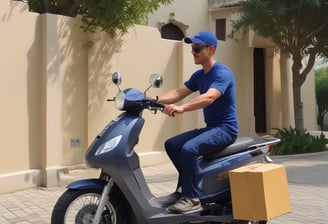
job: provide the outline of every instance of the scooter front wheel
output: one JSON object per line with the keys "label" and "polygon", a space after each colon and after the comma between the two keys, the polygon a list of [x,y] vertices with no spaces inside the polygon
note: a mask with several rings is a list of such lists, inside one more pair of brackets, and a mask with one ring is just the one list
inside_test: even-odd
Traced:
{"label": "scooter front wheel", "polygon": [[[69,189],[59,198],[53,210],[51,220],[51,224],[91,224],[94,216],[95,215],[101,194],[101,192],[97,190],[93,189],[85,190],[75,190]],[[112,224],[131,223],[130,217],[125,209],[126,206],[119,204],[123,201],[115,194],[110,194],[110,199],[106,203],[103,211],[101,220],[100,224]]]}

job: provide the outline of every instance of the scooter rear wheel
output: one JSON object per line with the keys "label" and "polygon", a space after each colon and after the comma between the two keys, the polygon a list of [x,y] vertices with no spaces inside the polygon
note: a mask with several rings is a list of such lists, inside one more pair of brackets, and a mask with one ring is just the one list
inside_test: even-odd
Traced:
{"label": "scooter rear wheel", "polygon": [[[92,220],[96,212],[97,206],[101,193],[100,191],[94,189],[84,190],[73,190],[69,189],[59,198],[53,210],[51,220],[51,224],[86,224],[92,223]],[[109,201],[106,204],[104,210],[102,214],[101,224],[130,224],[131,222],[130,210],[126,205],[120,195],[111,193]]]}

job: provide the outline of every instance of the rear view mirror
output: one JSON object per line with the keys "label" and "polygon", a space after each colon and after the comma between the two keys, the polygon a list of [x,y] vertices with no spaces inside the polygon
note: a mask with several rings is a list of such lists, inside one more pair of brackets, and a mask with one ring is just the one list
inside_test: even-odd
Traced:
{"label": "rear view mirror", "polygon": [[154,88],[160,88],[163,84],[163,77],[161,75],[157,74],[152,74],[150,77],[150,85]]}
{"label": "rear view mirror", "polygon": [[114,72],[112,75],[112,81],[115,85],[120,86],[121,82],[121,74],[118,72]]}

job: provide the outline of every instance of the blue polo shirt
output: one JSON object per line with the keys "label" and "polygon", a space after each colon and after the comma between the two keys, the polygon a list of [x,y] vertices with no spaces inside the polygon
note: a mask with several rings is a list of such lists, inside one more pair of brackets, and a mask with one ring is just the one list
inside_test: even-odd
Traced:
{"label": "blue polo shirt", "polygon": [[203,69],[197,71],[183,84],[192,91],[199,91],[200,95],[205,93],[211,88],[215,88],[221,92],[221,96],[217,99],[210,105],[204,108],[203,109],[204,118],[206,123],[208,127],[221,127],[233,134],[238,134],[238,126],[236,114],[235,80],[234,76],[231,70],[226,66],[218,62],[216,62],[210,71],[206,75]]}

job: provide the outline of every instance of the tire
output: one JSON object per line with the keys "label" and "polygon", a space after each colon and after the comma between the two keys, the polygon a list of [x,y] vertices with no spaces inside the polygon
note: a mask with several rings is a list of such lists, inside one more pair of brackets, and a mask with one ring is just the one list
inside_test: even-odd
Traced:
{"label": "tire", "polygon": [[[101,196],[101,191],[93,189],[83,190],[74,190],[70,189],[65,192],[62,195],[58,200],[54,207],[52,214],[51,220],[51,224],[91,224],[97,208],[97,205]],[[103,212],[100,224],[132,224],[132,213],[130,207],[127,205],[126,200],[120,192],[112,188],[109,199],[106,204]]]}

